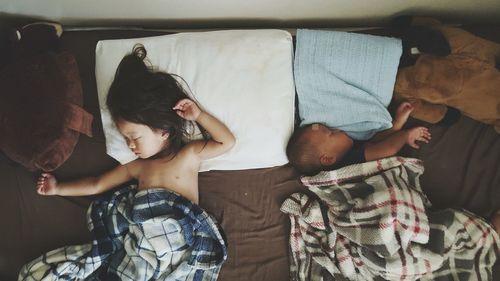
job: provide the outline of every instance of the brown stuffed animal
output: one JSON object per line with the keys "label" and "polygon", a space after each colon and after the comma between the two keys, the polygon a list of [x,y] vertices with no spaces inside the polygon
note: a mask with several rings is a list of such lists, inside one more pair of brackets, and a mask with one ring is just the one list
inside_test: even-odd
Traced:
{"label": "brown stuffed animal", "polygon": [[[424,48],[419,48],[422,53],[417,57],[414,65],[401,68],[398,72],[395,87],[394,97],[396,101],[409,100],[415,108],[411,115],[418,119],[432,123],[440,122],[449,112],[450,107],[457,109],[463,114],[471,118],[494,126],[496,131],[500,133],[500,73],[496,66],[500,58],[500,44],[483,39],[459,28],[444,26],[435,20],[423,20],[415,17],[412,21],[412,26],[424,26],[427,30],[420,34],[421,30],[416,30],[408,37],[418,37],[412,41],[424,41]],[[434,46],[429,38],[437,38],[434,42],[439,41],[439,34],[446,39],[445,45],[439,43]],[[406,38],[402,35],[404,43]]]}
{"label": "brown stuffed animal", "polygon": [[92,115],[81,108],[83,100],[80,78],[76,61],[72,54],[60,50],[59,43],[59,37],[62,30],[61,25],[42,23],[29,25],[12,32],[11,40],[12,51],[7,62],[0,71],[0,150],[13,160],[32,170],[52,171],[61,165],[71,155],[81,133],[92,136],[91,128]]}

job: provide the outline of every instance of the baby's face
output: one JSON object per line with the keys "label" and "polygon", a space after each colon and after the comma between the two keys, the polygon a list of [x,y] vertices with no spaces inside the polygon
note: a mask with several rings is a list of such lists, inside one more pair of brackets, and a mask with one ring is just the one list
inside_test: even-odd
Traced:
{"label": "baby's face", "polygon": [[353,143],[352,139],[348,136],[342,131],[337,129],[332,129],[320,124],[313,124],[309,133],[309,138],[314,144],[317,147],[320,154],[335,157],[337,161],[343,157],[346,152],[352,148]]}
{"label": "baby's face", "polygon": [[116,122],[117,127],[120,132],[124,137],[130,150],[134,153],[140,158],[145,159],[155,155],[164,149],[167,143],[168,134],[163,133],[159,130],[154,130],[147,126],[143,124],[134,123],[121,119]]}

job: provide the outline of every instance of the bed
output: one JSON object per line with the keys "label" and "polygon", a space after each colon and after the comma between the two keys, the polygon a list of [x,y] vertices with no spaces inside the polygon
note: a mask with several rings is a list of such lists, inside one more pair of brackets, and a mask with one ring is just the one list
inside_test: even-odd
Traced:
{"label": "bed", "polygon": [[[306,190],[299,182],[299,174],[289,165],[269,168],[229,171],[211,171],[201,173],[199,179],[200,205],[219,221],[226,235],[228,247],[228,258],[223,266],[218,280],[290,280],[288,258],[289,218],[280,211],[281,204],[290,193]],[[408,148],[402,151],[403,155],[423,159],[426,171],[423,177],[423,189],[436,208],[453,207],[464,208],[486,218],[490,217],[500,206],[500,135],[491,127],[462,116],[459,121],[450,127],[430,126],[433,137],[432,142],[417,151]],[[43,197],[36,194],[34,186],[37,174],[28,171],[0,153],[0,178],[3,188],[0,204],[1,227],[0,258],[0,280],[15,280],[21,266],[45,252],[61,246],[88,242],[91,238],[85,224],[85,212],[93,198]],[[62,181],[90,175],[96,175],[114,166],[118,163],[106,154],[103,130],[99,117],[99,108],[94,70],[95,56],[94,52],[97,41],[104,39],[140,37],[158,35],[165,32],[138,30],[84,30],[66,31],[62,37],[63,46],[74,54],[78,62],[84,94],[84,108],[95,117],[93,124],[93,139],[82,135],[72,155],[55,173]],[[468,26],[469,31],[496,41],[500,41],[499,26]],[[500,268],[498,260],[495,269],[496,278],[500,278]],[[383,34],[384,30],[371,30],[370,33]],[[415,119],[409,123],[419,123]]]}

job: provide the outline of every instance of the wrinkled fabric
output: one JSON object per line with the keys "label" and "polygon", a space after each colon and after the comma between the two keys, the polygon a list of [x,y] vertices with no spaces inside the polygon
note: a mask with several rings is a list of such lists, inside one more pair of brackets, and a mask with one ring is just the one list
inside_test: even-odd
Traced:
{"label": "wrinkled fabric", "polygon": [[283,204],[281,209],[291,217],[291,232],[290,239],[292,280],[349,280],[492,280],[492,268],[499,253],[499,237],[492,227],[480,218],[468,212],[449,209],[441,210],[432,210],[429,202],[420,189],[419,177],[423,172],[422,163],[417,159],[394,157],[376,161],[348,166],[338,170],[323,172],[312,177],[302,177],[302,181],[318,198],[299,193],[292,194]]}
{"label": "wrinkled fabric", "polygon": [[337,31],[313,30],[297,29],[294,65],[294,74],[298,99],[298,104],[301,126],[314,123],[322,123],[329,127],[341,129],[352,138],[358,140],[368,140],[376,133],[392,126],[392,119],[387,109],[392,97],[396,75],[402,50],[401,40],[393,38]]}
{"label": "wrinkled fabric", "polygon": [[94,201],[90,207],[87,216],[88,226],[94,237],[92,243],[81,245],[63,247],[47,253],[26,265],[21,269],[18,280],[166,280],[213,281],[217,279],[221,267],[227,256],[226,243],[214,220],[201,208],[175,193],[162,188],[148,189],[137,191],[134,185],[129,185],[104,198]]}

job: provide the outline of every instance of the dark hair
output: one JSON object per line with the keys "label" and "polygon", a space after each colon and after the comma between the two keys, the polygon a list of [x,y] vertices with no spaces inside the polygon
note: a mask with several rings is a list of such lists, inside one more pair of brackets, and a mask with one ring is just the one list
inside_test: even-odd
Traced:
{"label": "dark hair", "polygon": [[324,168],[319,161],[320,156],[317,148],[310,142],[308,134],[311,129],[313,124],[312,124],[296,129],[289,140],[286,149],[286,153],[290,163],[293,166],[303,174],[307,176],[311,176],[316,174],[323,170]]}
{"label": "dark hair", "polygon": [[[165,152],[166,154],[176,153],[184,145],[184,141],[189,134],[187,128],[188,124],[194,126],[192,122],[187,122],[172,109],[178,101],[189,97],[178,82],[173,75],[164,72],[154,71],[146,65],[145,61],[147,54],[146,50],[143,45],[139,44],[134,46],[133,51],[122,59],[118,67],[113,81],[109,90],[106,103],[112,117],[115,122],[121,119],[131,122],[146,125],[153,129],[158,129],[163,130],[169,133],[169,144]],[[202,129],[203,137],[207,136]],[[175,75],[184,81],[180,76]]]}

